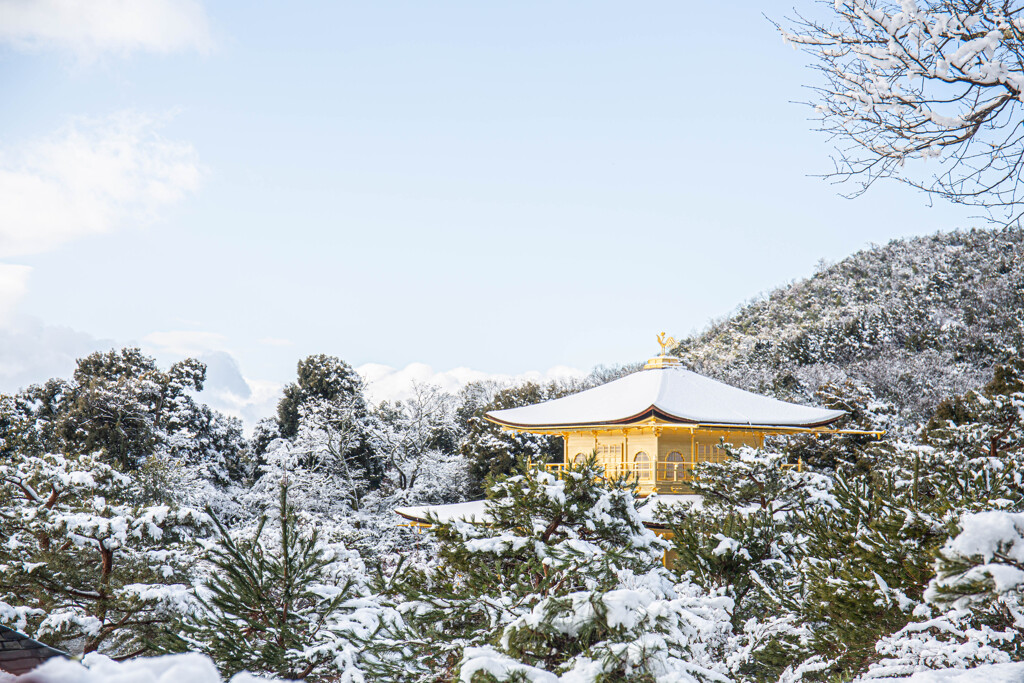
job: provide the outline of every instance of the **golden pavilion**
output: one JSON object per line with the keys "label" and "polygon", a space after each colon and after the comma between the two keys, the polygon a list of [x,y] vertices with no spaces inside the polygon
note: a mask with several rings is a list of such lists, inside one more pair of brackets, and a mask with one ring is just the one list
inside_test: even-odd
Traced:
{"label": "golden pavilion", "polygon": [[[688,370],[665,350],[675,342],[662,333],[658,337],[662,353],[648,360],[643,369],[603,385],[565,397],[523,407],[487,412],[485,418],[507,430],[562,437],[564,462],[544,465],[557,472],[569,464],[595,453],[608,478],[628,474],[637,480],[640,495],[658,493],[662,503],[700,502],[691,487],[695,469],[701,462],[720,461],[727,457],[722,445],[763,447],[767,436],[807,433],[820,434],[872,434],[879,437],[882,433],[835,429],[833,425],[845,415],[845,411],[794,404],[739,389]],[[483,500],[457,504],[398,508],[394,512],[415,524],[425,525],[431,515],[443,521],[460,518],[487,522]],[[663,531],[666,525],[645,518],[647,526]],[[801,468],[799,460],[790,466]]]}
{"label": "golden pavilion", "polygon": [[766,435],[801,433],[846,433],[831,428],[846,412],[790,403],[745,391],[686,370],[677,358],[667,355],[664,348],[673,341],[659,334],[663,353],[648,360],[642,370],[606,384],[566,397],[524,407],[488,412],[485,418],[509,430],[562,436],[564,463],[547,466],[556,470],[594,453],[610,478],[627,473],[636,477],[641,493],[688,494],[696,465],[725,458],[722,442],[738,446],[763,447]]}

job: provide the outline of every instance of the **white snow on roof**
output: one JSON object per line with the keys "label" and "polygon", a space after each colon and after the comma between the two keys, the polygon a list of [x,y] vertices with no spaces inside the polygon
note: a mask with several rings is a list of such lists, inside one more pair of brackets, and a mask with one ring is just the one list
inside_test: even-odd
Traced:
{"label": "white snow on roof", "polygon": [[[486,512],[486,501],[479,500],[462,503],[443,505],[434,505],[394,508],[396,513],[411,521],[426,523],[429,517],[434,516],[439,522],[447,522],[459,520],[484,524],[488,523],[490,519]],[[672,495],[648,496],[648,504],[641,507],[639,511],[641,519],[644,523],[656,523],[655,511],[659,503],[671,506],[687,503],[691,503],[698,507],[702,504],[702,497],[698,495]]]}
{"label": "white snow on roof", "polygon": [[441,522],[449,522],[455,520],[464,520],[470,522],[488,523],[489,519],[485,512],[485,500],[479,500],[462,503],[443,505],[433,505],[395,508],[394,512],[408,519],[419,522],[426,522],[431,513]]}
{"label": "white snow on roof", "polygon": [[625,421],[645,415],[653,408],[682,422],[736,425],[802,427],[828,424],[842,417],[845,412],[793,404],[745,391],[705,377],[680,367],[642,370],[601,386],[569,396],[525,407],[488,412],[487,416],[500,424],[525,427],[550,427],[612,423]]}

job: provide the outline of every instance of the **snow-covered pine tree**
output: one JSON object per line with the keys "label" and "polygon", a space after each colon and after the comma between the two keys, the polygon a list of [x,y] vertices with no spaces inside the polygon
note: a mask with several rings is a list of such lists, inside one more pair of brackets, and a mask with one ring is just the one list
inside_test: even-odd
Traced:
{"label": "snow-covered pine tree", "polygon": [[377,629],[377,611],[366,597],[364,570],[357,554],[323,541],[315,525],[303,523],[289,499],[287,483],[281,483],[274,516],[263,516],[250,533],[233,533],[215,519],[220,538],[208,550],[209,573],[197,592],[197,604],[181,625],[180,634],[169,634],[161,643],[166,650],[198,649],[213,657],[227,677],[243,670],[297,680],[361,682],[363,678],[358,662],[361,641]]}
{"label": "snow-covered pine tree", "polygon": [[933,554],[945,535],[946,508],[941,497],[930,497],[913,472],[922,468],[921,449],[899,447],[888,460],[875,459],[866,473],[857,468],[836,472],[830,493],[836,503],[829,510],[803,511],[792,519],[793,531],[803,536],[795,554],[802,587],[800,600],[791,606],[801,622],[813,626],[808,655],[828,658],[833,665],[821,675],[858,673],[878,659],[876,644],[879,638],[902,629],[911,619],[913,610],[922,604],[923,591],[932,575]]}
{"label": "snow-covered pine tree", "polygon": [[676,581],[660,563],[666,544],[644,527],[637,509],[640,502],[632,485],[623,480],[607,481],[593,459],[567,468],[560,477],[521,465],[520,473],[500,479],[489,488],[485,524],[457,521],[434,524],[430,533],[438,540],[437,562],[410,569],[393,579],[386,589],[404,617],[404,628],[375,643],[376,673],[391,680],[442,681],[567,680],[575,675],[591,681],[720,680],[725,673],[725,648],[730,631],[728,598],[708,593],[686,581]]}
{"label": "snow-covered pine tree", "polygon": [[1009,642],[1003,648],[1019,659],[1024,655],[1024,513],[1005,510],[992,509],[963,514],[958,523],[958,533],[947,541],[938,553],[936,576],[929,585],[926,597],[935,606],[968,611],[974,622],[1010,632]]}
{"label": "snow-covered pine tree", "polygon": [[17,424],[16,435],[9,430],[0,449],[38,454],[96,455],[138,481],[147,501],[198,506],[212,501],[219,510],[231,507],[226,489],[238,484],[249,471],[248,450],[239,420],[221,414],[196,401],[193,393],[202,390],[206,369],[204,363],[188,358],[171,365],[166,371],[159,368],[154,360],[133,347],[90,355],[80,360],[71,380],[53,379],[21,391],[6,403],[2,421],[9,425]]}
{"label": "snow-covered pine tree", "polygon": [[1024,359],[1012,358],[1007,362],[996,367],[991,381],[982,387],[951,398],[941,403],[923,430],[924,441],[942,452],[946,471],[931,474],[956,481],[967,478],[959,488],[962,496],[975,495],[981,510],[987,507],[988,500],[1007,497],[1019,508],[1024,502]]}
{"label": "snow-covered pine tree", "polygon": [[363,497],[375,486],[362,462],[365,453],[369,419],[361,402],[342,397],[333,401],[317,398],[308,399],[299,407],[295,434],[289,439],[279,438],[269,444],[256,480],[246,499],[255,511],[277,498],[279,483],[285,476],[291,483],[291,497],[304,509],[327,519],[350,515],[360,509]]}
{"label": "snow-covered pine tree", "polygon": [[[273,426],[269,425],[260,430],[256,445],[264,447],[272,444],[271,434],[290,440],[297,436],[304,419],[303,414],[321,413],[334,407],[351,418],[351,426],[361,427],[368,424],[369,409],[364,394],[364,382],[351,366],[336,357],[320,354],[307,357],[297,364],[297,381],[286,386],[277,407],[277,417]],[[351,433],[346,425],[346,441],[354,437],[355,443],[348,448],[346,459],[362,473],[356,476],[367,479],[371,489],[377,486],[380,476],[379,460],[367,442],[365,433]],[[263,456],[263,450],[256,450],[256,457]]]}
{"label": "snow-covered pine tree", "polygon": [[707,589],[727,595],[735,602],[730,614],[736,633],[736,649],[729,661],[731,673],[741,679],[758,681],[775,680],[785,668],[806,651],[806,641],[810,633],[794,610],[803,598],[803,583],[796,558],[805,539],[798,519],[807,511],[824,514],[836,504],[831,495],[832,479],[817,472],[799,471],[788,455],[747,448],[735,449],[723,443],[724,461],[702,463],[695,472],[694,489],[704,497],[701,506],[658,508],[658,515],[668,522],[673,533],[670,569]]}
{"label": "snow-covered pine tree", "polygon": [[205,535],[206,515],[177,505],[149,504],[138,481],[109,464],[102,455],[33,454],[15,450],[6,454],[0,468],[0,547],[0,621],[75,653],[96,651],[120,657],[146,652],[147,642],[165,629],[184,605],[191,569],[199,550],[195,539]]}

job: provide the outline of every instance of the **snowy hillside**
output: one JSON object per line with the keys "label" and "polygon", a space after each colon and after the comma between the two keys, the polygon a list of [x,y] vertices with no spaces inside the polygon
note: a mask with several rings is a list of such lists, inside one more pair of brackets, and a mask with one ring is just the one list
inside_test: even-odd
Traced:
{"label": "snowy hillside", "polygon": [[985,383],[994,367],[1021,348],[1024,313],[1024,231],[1018,228],[948,233],[895,241],[861,251],[801,281],[774,290],[678,345],[675,353],[697,371],[745,388],[799,400],[811,400],[818,385],[857,380],[871,387],[877,395],[895,403],[908,419],[925,418],[942,399]]}

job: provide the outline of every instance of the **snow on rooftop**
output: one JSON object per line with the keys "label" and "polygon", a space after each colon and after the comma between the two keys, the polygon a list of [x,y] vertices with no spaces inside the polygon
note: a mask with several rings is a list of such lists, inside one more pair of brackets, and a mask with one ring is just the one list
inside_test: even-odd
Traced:
{"label": "snow on rooftop", "polygon": [[743,390],[708,378],[678,366],[645,369],[600,386],[569,396],[524,407],[488,412],[487,417],[497,423],[514,427],[549,427],[627,423],[653,416],[671,421],[744,426],[810,427],[828,425],[843,416],[845,412],[789,403]]}
{"label": "snow on rooftop", "polygon": [[[404,518],[413,522],[424,523],[432,516],[442,523],[457,520],[486,524],[490,519],[486,512],[486,500],[480,500],[456,504],[403,507],[395,508],[395,512]],[[703,498],[698,495],[651,495],[646,499],[648,503],[639,509],[641,520],[648,525],[659,525],[656,516],[656,509],[660,503],[671,506],[689,503],[700,506]]]}

